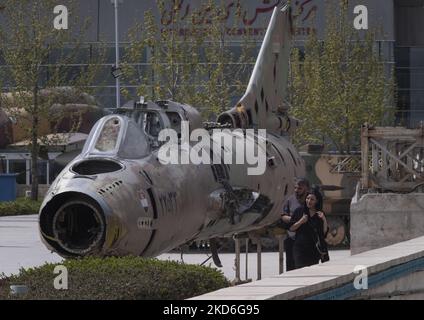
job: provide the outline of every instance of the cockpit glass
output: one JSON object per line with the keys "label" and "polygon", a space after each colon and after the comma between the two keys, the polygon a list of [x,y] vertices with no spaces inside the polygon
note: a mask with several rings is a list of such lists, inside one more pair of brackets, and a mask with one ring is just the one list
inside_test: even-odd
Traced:
{"label": "cockpit glass", "polygon": [[150,153],[150,149],[146,135],[134,121],[130,120],[128,124],[125,136],[122,140],[121,144],[120,144],[118,156],[123,158],[130,159],[137,159],[142,158],[146,156]]}
{"label": "cockpit glass", "polygon": [[177,112],[166,112],[166,114],[169,120],[171,128],[177,132],[177,133],[181,133],[181,122],[182,120],[180,116]]}
{"label": "cockpit glass", "polygon": [[121,126],[120,120],[117,118],[112,118],[107,120],[103,127],[101,132],[98,137],[95,147],[98,151],[103,152],[109,152],[115,150],[116,146],[117,146],[118,138]]}
{"label": "cockpit glass", "polygon": [[158,113],[154,112],[147,112],[142,115],[143,119],[142,120],[144,132],[151,136],[156,137],[158,137],[159,133],[162,128],[160,117]]}

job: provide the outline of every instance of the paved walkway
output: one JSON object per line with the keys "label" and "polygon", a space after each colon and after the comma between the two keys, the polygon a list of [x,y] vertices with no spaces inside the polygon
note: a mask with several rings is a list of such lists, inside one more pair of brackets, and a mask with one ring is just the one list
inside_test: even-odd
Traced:
{"label": "paved walkway", "polygon": [[424,270],[424,236],[382,248],[368,251],[341,259],[333,259],[326,263],[303,268],[249,283],[212,292],[191,299],[212,300],[252,300],[275,299],[281,300],[308,297],[319,299],[341,299],[355,296],[358,292],[354,286],[354,279],[360,274],[353,272],[359,268],[366,268],[371,290],[377,290],[382,286],[401,279],[391,287],[391,291],[383,291],[383,295],[398,290],[396,285],[402,285],[404,292],[410,294],[416,283],[421,281],[417,286],[417,292],[424,292],[421,283],[424,287],[424,282],[419,274],[417,277],[414,273]]}
{"label": "paved walkway", "polygon": [[[0,217],[0,274],[4,273],[7,275],[18,273],[21,267],[27,268],[32,267],[39,266],[47,262],[55,263],[62,261],[61,257],[55,253],[50,252],[41,241],[38,229],[38,215]],[[262,253],[262,278],[273,276],[278,274],[278,253],[270,252]],[[189,264],[202,264],[208,257],[207,253],[184,254],[181,260],[181,255],[176,253],[167,253],[159,256],[158,259],[163,260],[183,261]],[[223,264],[223,268],[219,268],[229,280],[233,280],[235,277],[234,265],[235,253],[218,254]],[[257,255],[254,253],[249,253],[248,258],[248,271],[247,278],[257,280]],[[350,255],[350,251],[346,250],[330,251],[331,260],[336,260],[344,258]],[[246,279],[246,266],[245,254],[241,253],[241,281]],[[203,265],[215,267],[211,259]]]}
{"label": "paved walkway", "polygon": [[4,273],[7,275],[18,273],[21,267],[25,268],[42,265],[46,262],[59,262],[63,259],[56,254],[51,252],[43,245],[39,236],[38,225],[38,215],[29,215],[27,216],[20,216],[0,217],[0,274]]}
{"label": "paved walkway", "polygon": [[[261,257],[262,263],[262,279],[269,277],[279,275],[278,252],[264,252]],[[217,268],[223,272],[227,279],[232,280],[235,278],[235,253],[220,253],[219,256],[223,266],[222,268]],[[247,279],[257,280],[257,253],[248,253],[248,262]],[[191,264],[201,264],[208,258],[209,254],[201,253],[197,254],[183,254],[183,262]],[[334,250],[329,253],[332,260],[340,260],[350,256],[350,250]],[[246,267],[245,255],[243,252],[240,257],[240,277],[242,281],[246,280]],[[167,253],[159,256],[158,259],[165,260],[169,260],[182,261],[180,254],[172,253]],[[210,258],[204,265],[216,268],[212,261]]]}

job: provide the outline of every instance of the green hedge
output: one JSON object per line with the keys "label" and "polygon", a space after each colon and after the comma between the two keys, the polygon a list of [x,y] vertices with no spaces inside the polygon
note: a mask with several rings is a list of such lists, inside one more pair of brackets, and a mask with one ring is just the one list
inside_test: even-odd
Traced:
{"label": "green hedge", "polygon": [[[207,267],[195,265],[189,265],[171,261],[162,261],[155,259],[146,259],[138,257],[122,257],[92,258],[66,260],[62,264],[68,269],[68,290],[54,290],[54,280],[58,275],[53,273],[56,264],[47,264],[33,269],[21,270],[19,275],[0,279],[0,300],[5,299],[136,299],[148,300],[184,299],[210,292],[230,285],[221,271]],[[10,288],[11,284],[20,285],[26,285],[29,289],[27,294],[16,296],[10,296]]]}
{"label": "green hedge", "polygon": [[0,202],[0,216],[26,215],[31,214],[38,214],[42,201],[33,201],[27,198],[19,198],[15,201],[7,202]]}

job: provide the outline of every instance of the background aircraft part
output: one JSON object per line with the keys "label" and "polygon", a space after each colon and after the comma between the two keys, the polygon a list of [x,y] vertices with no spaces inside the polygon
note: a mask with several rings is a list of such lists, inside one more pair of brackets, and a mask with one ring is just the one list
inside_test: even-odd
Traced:
{"label": "background aircraft part", "polygon": [[347,231],[346,225],[342,218],[337,216],[332,216],[331,215],[327,216],[327,218],[328,223],[329,227],[329,232],[325,240],[329,245],[333,246],[337,246],[343,244],[344,241],[346,241]]}
{"label": "background aircraft part", "polygon": [[[69,87],[58,87],[51,89],[44,89],[40,91],[40,98],[42,102],[47,101],[52,105],[42,115],[39,121],[38,132],[39,137],[54,133],[61,133],[75,131],[83,133],[88,133],[91,129],[97,120],[109,113],[104,109],[99,107],[94,97]],[[8,144],[12,144],[29,139],[27,130],[31,125],[31,114],[19,104],[23,103],[15,96],[11,92],[1,94],[0,98],[4,100],[8,107],[0,110],[0,147],[4,147]],[[7,140],[3,142],[1,132],[7,130]],[[5,114],[8,122],[2,121]],[[31,97],[30,92],[27,97]]]}

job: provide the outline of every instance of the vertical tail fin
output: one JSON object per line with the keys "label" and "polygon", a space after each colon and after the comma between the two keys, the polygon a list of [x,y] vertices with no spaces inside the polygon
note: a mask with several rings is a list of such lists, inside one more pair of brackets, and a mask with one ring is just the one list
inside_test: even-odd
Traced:
{"label": "vertical tail fin", "polygon": [[292,121],[287,115],[287,107],[283,102],[287,92],[287,82],[289,74],[289,63],[291,47],[292,29],[292,20],[290,6],[288,4],[275,8],[269,24],[246,91],[244,95],[234,108],[221,114],[218,118],[218,122],[223,123],[231,123],[233,127],[242,128],[259,128],[281,133],[285,131],[289,131]]}

